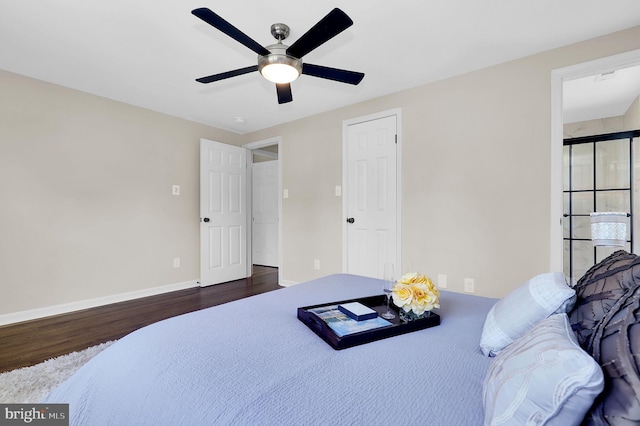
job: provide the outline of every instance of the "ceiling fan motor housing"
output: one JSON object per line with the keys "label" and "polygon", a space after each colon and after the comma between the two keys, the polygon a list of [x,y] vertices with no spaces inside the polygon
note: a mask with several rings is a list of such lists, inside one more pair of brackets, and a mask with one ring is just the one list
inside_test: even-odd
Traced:
{"label": "ceiling fan motor housing", "polygon": [[276,38],[276,40],[281,41],[285,39],[289,36],[290,32],[290,28],[288,25],[281,23],[276,23],[271,25],[271,33],[274,38]]}

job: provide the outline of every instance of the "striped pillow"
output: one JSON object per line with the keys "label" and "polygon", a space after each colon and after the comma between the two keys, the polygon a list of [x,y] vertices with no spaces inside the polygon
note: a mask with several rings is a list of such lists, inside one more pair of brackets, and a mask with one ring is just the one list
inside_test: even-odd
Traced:
{"label": "striped pillow", "polygon": [[579,425],[604,386],[604,378],[600,366],[578,344],[566,314],[554,314],[535,326],[532,330],[499,353],[491,363],[487,372],[483,388],[483,399],[485,411],[484,425]]}
{"label": "striped pillow", "polygon": [[515,340],[525,334],[534,326],[552,314],[557,313],[565,313],[571,310],[575,303],[576,298],[575,291],[567,285],[564,273],[544,273],[531,279],[497,302],[491,309],[486,318],[480,340],[480,349],[485,356],[494,356]]}

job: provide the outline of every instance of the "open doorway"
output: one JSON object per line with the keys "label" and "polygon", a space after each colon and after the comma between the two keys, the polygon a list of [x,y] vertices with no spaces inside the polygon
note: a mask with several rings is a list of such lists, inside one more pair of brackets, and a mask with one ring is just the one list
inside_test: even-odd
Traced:
{"label": "open doorway", "polygon": [[[595,170],[599,164],[601,178],[608,173],[603,165],[607,157],[613,158],[619,150],[615,146],[617,138],[609,138],[612,142],[602,144],[583,155],[575,156],[576,152],[585,151],[587,145],[577,147],[583,139],[640,129],[640,50],[638,50],[552,71],[552,110],[551,235],[550,266],[552,270],[564,270],[568,277],[576,278],[575,265],[568,264],[573,255],[579,258],[589,258],[592,265],[600,256],[593,249],[588,232],[588,217],[581,219],[592,211],[599,211],[595,197],[610,197],[615,191],[597,191],[607,189],[611,179],[603,186],[602,181],[595,182]],[[625,195],[631,220],[638,223],[636,202],[640,197],[634,196],[638,189],[638,169],[640,148],[629,142],[626,149],[627,155],[619,155],[627,164],[628,191]],[[575,187],[567,186],[575,171],[569,166],[572,160],[582,162],[581,172],[587,169],[584,163],[591,161],[593,188],[583,188],[578,192]],[[583,204],[587,210],[579,212],[572,210],[571,198],[590,197],[589,191],[593,192],[594,202]],[[570,248],[583,246],[579,254]],[[569,145],[579,148],[572,155]],[[570,224],[582,223],[581,230]],[[613,160],[606,167],[615,167]],[[579,269],[591,266],[584,264]]]}
{"label": "open doorway", "polygon": [[278,145],[272,145],[251,151],[253,156],[252,179],[252,257],[253,265],[272,267],[278,267],[279,262],[278,249],[278,224],[279,220],[278,201]]}
{"label": "open doorway", "polygon": [[281,175],[282,165],[280,149],[281,138],[277,137],[251,143],[243,146],[249,153],[249,167],[248,198],[250,213],[249,227],[250,231],[249,252],[252,268],[257,269],[271,268],[281,270],[282,237],[281,214],[282,206],[280,194],[281,190]]}

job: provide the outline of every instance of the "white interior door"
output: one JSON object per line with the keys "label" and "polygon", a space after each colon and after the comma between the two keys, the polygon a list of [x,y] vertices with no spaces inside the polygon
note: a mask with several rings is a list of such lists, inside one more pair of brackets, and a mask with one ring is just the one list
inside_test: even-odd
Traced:
{"label": "white interior door", "polygon": [[247,262],[247,233],[246,184],[247,180],[246,149],[203,139],[201,139],[200,150],[200,228],[201,250],[201,287],[248,277],[249,273]]}
{"label": "white interior door", "polygon": [[398,118],[395,115],[348,125],[346,131],[346,193],[347,273],[382,278],[385,262],[393,263],[398,271],[397,226],[397,146],[396,139]]}
{"label": "white interior door", "polygon": [[252,263],[258,265],[278,267],[278,195],[278,160],[254,163],[252,170],[252,214],[253,218],[252,227]]}

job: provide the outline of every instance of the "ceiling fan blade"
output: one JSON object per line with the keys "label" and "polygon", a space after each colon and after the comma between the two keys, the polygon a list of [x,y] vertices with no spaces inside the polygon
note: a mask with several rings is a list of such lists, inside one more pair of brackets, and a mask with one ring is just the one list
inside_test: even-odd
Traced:
{"label": "ceiling fan blade", "polygon": [[283,83],[281,84],[276,84],[276,88],[278,99],[278,103],[281,104],[290,102],[293,100],[292,95],[292,93],[290,83]]}
{"label": "ceiling fan blade", "polygon": [[305,63],[303,65],[302,74],[308,75],[321,78],[328,79],[344,83],[355,85],[359,84],[366,74],[363,73],[346,70],[327,67]]}
{"label": "ceiling fan blade", "polygon": [[249,73],[258,70],[258,65],[253,65],[255,66],[251,66],[230,71],[196,79],[199,83],[209,83],[229,78]]}
{"label": "ceiling fan blade", "polygon": [[353,22],[342,10],[335,8],[324,17],[287,49],[287,54],[297,58],[301,58],[308,53],[326,42],[340,33],[353,24]]}
{"label": "ceiling fan blade", "polygon": [[205,8],[193,9],[192,14],[196,16],[214,27],[252,50],[258,54],[263,56],[267,55],[271,52],[237,28],[209,9]]}

